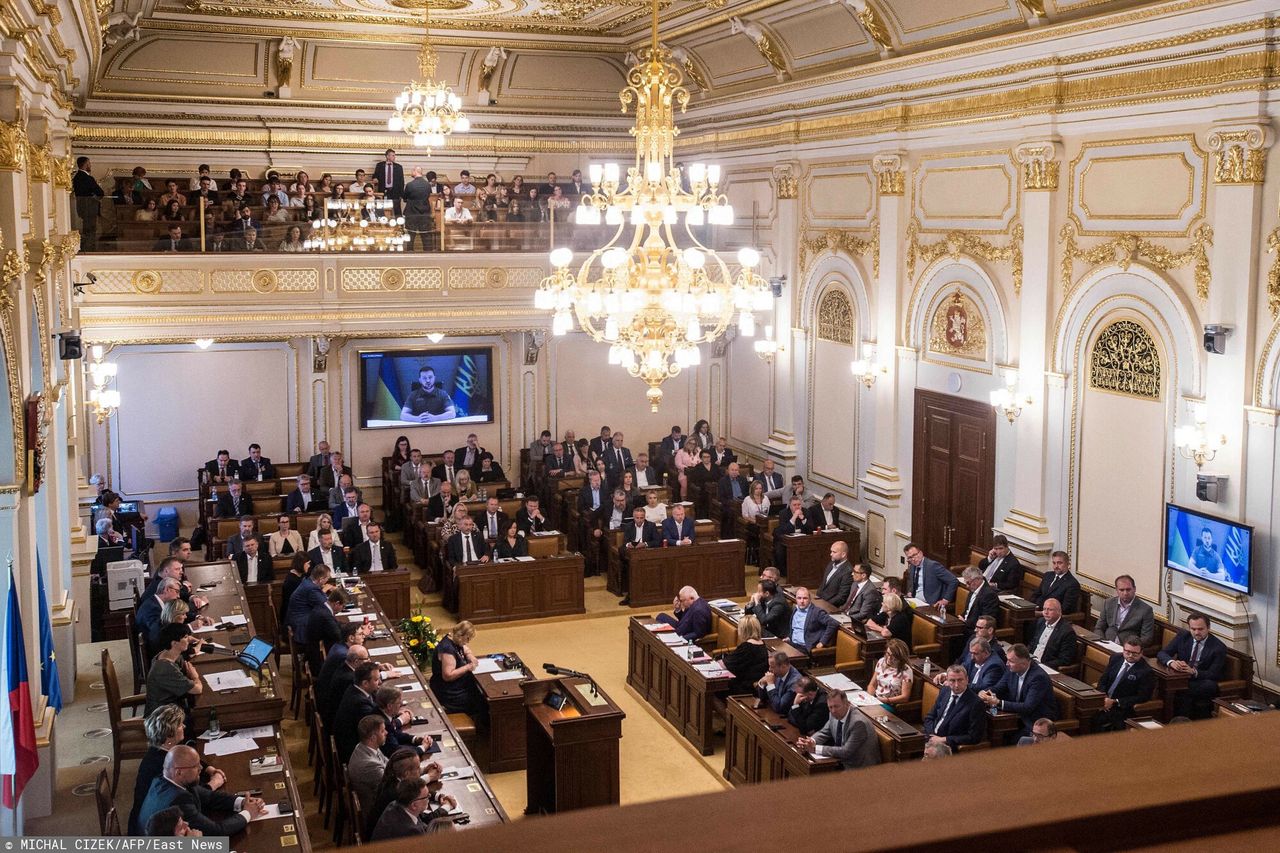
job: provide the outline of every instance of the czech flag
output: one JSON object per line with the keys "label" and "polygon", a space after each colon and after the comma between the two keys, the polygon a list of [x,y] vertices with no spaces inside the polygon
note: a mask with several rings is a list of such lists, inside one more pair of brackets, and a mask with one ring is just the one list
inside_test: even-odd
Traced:
{"label": "czech flag", "polygon": [[37,552],[37,575],[39,595],[39,613],[41,672],[41,691],[47,698],[48,705],[54,709],[55,714],[61,711],[63,703],[60,686],[60,681],[52,630],[51,613],[48,601],[39,554]]}
{"label": "czech flag", "polygon": [[8,697],[9,713],[0,712],[0,800],[6,808],[14,809],[27,783],[39,765],[21,618],[12,563],[9,565],[9,592],[5,618],[5,660],[0,676],[0,687]]}
{"label": "czech flag", "polygon": [[400,420],[404,399],[401,390],[394,359],[384,356],[380,359],[379,372],[374,391],[370,419],[396,421]]}

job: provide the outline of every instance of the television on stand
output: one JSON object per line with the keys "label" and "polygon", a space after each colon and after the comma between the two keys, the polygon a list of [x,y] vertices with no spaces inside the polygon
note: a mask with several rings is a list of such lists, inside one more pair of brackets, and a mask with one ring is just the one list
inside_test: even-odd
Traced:
{"label": "television on stand", "polygon": [[1247,595],[1251,594],[1252,527],[1174,504],[1166,503],[1164,561],[1166,567],[1191,577],[1212,583],[1231,591]]}

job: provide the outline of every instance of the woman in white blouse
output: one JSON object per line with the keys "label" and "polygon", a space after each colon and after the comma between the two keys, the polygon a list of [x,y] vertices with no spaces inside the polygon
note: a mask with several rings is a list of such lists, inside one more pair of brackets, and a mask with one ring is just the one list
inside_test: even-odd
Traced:
{"label": "woman in white blouse", "polygon": [[646,505],[643,507],[646,521],[659,525],[667,518],[667,509],[665,504],[659,503],[657,491],[653,490],[646,491]]}
{"label": "woman in white blouse", "polygon": [[[320,515],[318,519],[317,527],[310,532],[307,545],[308,551],[314,550],[320,547],[320,534],[324,532],[334,532],[332,518],[330,514],[326,512]],[[335,541],[337,536],[335,532]]]}
{"label": "woman in white blouse", "polygon": [[764,490],[764,482],[756,480],[751,483],[749,494],[743,501],[741,505],[741,513],[743,518],[749,521],[753,520],[758,516],[768,516],[770,509],[770,501]]}

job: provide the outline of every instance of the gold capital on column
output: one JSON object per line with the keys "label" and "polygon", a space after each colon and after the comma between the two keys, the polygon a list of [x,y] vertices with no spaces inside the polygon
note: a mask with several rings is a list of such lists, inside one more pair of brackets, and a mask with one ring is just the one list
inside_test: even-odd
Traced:
{"label": "gold capital on column", "polygon": [[1262,184],[1265,178],[1266,151],[1270,143],[1268,129],[1260,124],[1216,128],[1208,136],[1209,149],[1214,153],[1214,181],[1218,184]]}
{"label": "gold capital on column", "polygon": [[23,171],[26,166],[29,145],[28,141],[25,104],[20,99],[15,110],[16,116],[13,122],[0,121],[0,171]]}
{"label": "gold capital on column", "polygon": [[778,200],[792,200],[798,198],[799,188],[799,179],[795,176],[792,165],[785,164],[775,168],[773,174],[774,189]]}
{"label": "gold capital on column", "polygon": [[877,186],[879,194],[883,196],[900,196],[905,194],[906,173],[902,161],[902,157],[897,154],[883,154],[874,156],[872,167],[877,176]]}
{"label": "gold capital on column", "polygon": [[1059,188],[1059,144],[1052,140],[1046,140],[1025,143],[1015,148],[1015,158],[1021,167],[1023,191],[1053,191]]}

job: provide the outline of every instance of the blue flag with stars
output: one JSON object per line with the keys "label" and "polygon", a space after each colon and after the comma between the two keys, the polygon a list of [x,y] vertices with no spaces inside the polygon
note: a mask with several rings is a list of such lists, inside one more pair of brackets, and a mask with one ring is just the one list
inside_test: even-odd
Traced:
{"label": "blue flag with stars", "polygon": [[48,601],[39,554],[37,552],[37,572],[39,603],[39,617],[41,672],[41,691],[47,698],[48,705],[57,713],[61,710],[63,704],[51,622],[51,613]]}

